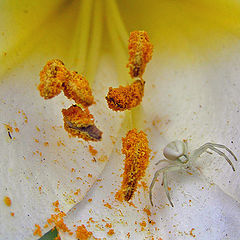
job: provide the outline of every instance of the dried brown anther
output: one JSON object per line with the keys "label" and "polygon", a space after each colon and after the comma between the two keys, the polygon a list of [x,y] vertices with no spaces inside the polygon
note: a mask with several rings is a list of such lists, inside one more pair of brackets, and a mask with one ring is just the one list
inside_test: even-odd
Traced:
{"label": "dried brown anther", "polygon": [[83,110],[79,107],[75,105],[72,105],[71,107],[67,109],[63,109],[62,112],[64,119],[64,126],[65,130],[71,134],[71,135],[76,136],[80,138],[82,138],[87,141],[97,141],[101,140],[102,136],[102,132],[95,126],[94,121],[93,115],[90,114],[88,109]]}

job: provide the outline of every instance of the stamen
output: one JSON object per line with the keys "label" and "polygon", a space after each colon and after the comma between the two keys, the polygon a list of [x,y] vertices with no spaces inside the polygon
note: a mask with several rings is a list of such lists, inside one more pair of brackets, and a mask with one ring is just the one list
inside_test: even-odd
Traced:
{"label": "stamen", "polygon": [[63,62],[57,59],[55,59],[47,62],[43,69],[40,73],[40,83],[38,87],[39,91],[40,91],[40,95],[46,99],[49,99],[59,95],[63,88],[62,86],[64,81],[65,82],[67,78],[68,80],[69,73],[65,66]]}
{"label": "stamen", "polygon": [[76,72],[71,72],[70,76],[67,81],[63,83],[64,89],[63,89],[65,96],[69,98],[69,99],[73,99],[77,104],[81,104],[83,107],[87,107],[93,104],[94,102],[94,100],[91,89],[88,82],[85,77],[81,75]]}
{"label": "stamen", "polygon": [[127,133],[126,137],[122,139],[122,153],[125,154],[125,164],[121,189],[117,192],[115,196],[119,201],[124,201],[122,200],[128,201],[132,198],[137,188],[137,184],[142,178],[145,174],[146,169],[149,163],[150,151],[151,151],[148,146],[148,142],[146,134],[142,130],[138,133],[136,129],[132,129]]}
{"label": "stamen", "polygon": [[64,126],[65,130],[71,134],[71,135],[76,136],[83,139],[87,141],[97,141],[101,140],[102,136],[102,132],[95,126],[94,121],[93,115],[90,114],[88,109],[83,110],[79,107],[75,105],[72,105],[71,107],[67,109],[63,109],[62,112],[64,119]]}
{"label": "stamen", "polygon": [[142,80],[135,80],[131,85],[127,85],[126,87],[121,86],[118,88],[111,88],[110,86],[108,94],[106,97],[107,102],[109,107],[110,108],[115,111],[123,111],[128,109],[128,110],[139,105],[142,100],[142,98],[144,94],[144,86],[145,82]]}
{"label": "stamen", "polygon": [[91,89],[88,82],[86,78],[76,72],[69,72],[62,61],[55,59],[57,60],[52,60],[48,62],[40,73],[40,83],[38,87],[41,96],[45,98],[45,99],[49,99],[59,94],[63,90],[66,97],[74,100],[77,104],[81,104],[83,107],[87,107],[93,104],[94,100]]}
{"label": "stamen", "polygon": [[122,41],[122,44],[125,46],[123,47],[127,47],[126,42],[127,44],[128,36],[128,32],[127,32],[124,24],[122,20],[121,15],[118,8],[117,4],[115,0],[107,0],[107,6],[109,9],[108,13],[109,15],[112,19],[111,20],[116,24],[114,24],[117,31]]}
{"label": "stamen", "polygon": [[85,71],[88,77],[90,84],[94,79],[97,67],[99,55],[100,55],[100,50],[102,38],[102,31],[103,23],[102,25],[103,20],[102,9],[102,1],[95,1],[94,4],[93,21],[91,29],[92,29],[91,34],[91,39],[88,56],[87,57],[86,71]]}
{"label": "stamen", "polygon": [[132,78],[139,77],[141,78],[145,70],[146,65],[151,59],[152,58],[153,46],[150,42],[147,32],[143,31],[135,31],[130,33],[128,49],[129,49],[129,63],[127,64],[127,68],[128,66],[130,70],[130,72],[129,72]]}

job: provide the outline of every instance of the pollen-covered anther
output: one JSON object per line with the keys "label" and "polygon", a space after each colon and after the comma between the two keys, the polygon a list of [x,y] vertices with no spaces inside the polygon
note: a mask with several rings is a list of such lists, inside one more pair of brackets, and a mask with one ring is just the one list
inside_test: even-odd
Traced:
{"label": "pollen-covered anther", "polygon": [[148,140],[146,134],[142,131],[138,131],[135,129],[131,129],[127,134],[125,138],[122,138],[122,152],[125,156],[125,163],[122,183],[121,188],[116,194],[116,198],[120,201],[128,201],[133,197],[135,190],[136,192],[138,182],[140,181],[145,174],[146,169],[149,163],[149,159],[151,151],[148,146]]}
{"label": "pollen-covered anther", "polygon": [[65,66],[63,62],[57,59],[47,62],[43,69],[40,73],[40,83],[38,87],[41,96],[47,99],[53,98],[59,94],[63,91],[66,97],[73,100],[78,104],[80,104],[84,107],[88,107],[94,103],[94,98],[92,94],[92,91],[88,82],[85,77],[81,75],[74,71],[70,72]]}
{"label": "pollen-covered anther", "polygon": [[73,71],[72,73],[71,71],[68,81],[63,83],[64,88],[63,89],[65,96],[69,98],[69,99],[73,99],[77,104],[81,104],[83,107],[87,107],[93,104],[94,102],[94,97],[93,97],[91,89],[88,82],[85,77]]}
{"label": "pollen-covered anther", "polygon": [[63,82],[65,82],[69,75],[69,72],[62,61],[57,59],[55,59],[47,62],[43,69],[40,73],[40,83],[38,87],[39,91],[40,91],[40,95],[46,99],[49,99],[59,95],[63,88]]}
{"label": "pollen-covered anther", "polygon": [[127,66],[130,70],[130,74],[132,78],[139,77],[141,78],[145,70],[146,65],[151,59],[152,58],[153,46],[150,42],[149,36],[148,36],[147,32],[143,31],[134,31],[130,33],[128,49],[129,49],[129,62]]}
{"label": "pollen-covered anther", "polygon": [[65,130],[71,134],[71,135],[76,136],[83,139],[87,141],[100,141],[102,137],[102,132],[95,126],[94,121],[93,115],[90,114],[88,109],[83,110],[79,107],[75,105],[72,105],[71,107],[67,109],[63,109],[62,112],[64,120],[64,126]]}
{"label": "pollen-covered anther", "polygon": [[107,95],[106,98],[109,108],[115,111],[120,111],[129,110],[137,106],[141,103],[143,95],[144,95],[144,88],[145,82],[142,80],[137,80],[132,83],[132,84],[125,86],[126,87],[121,86],[118,88],[114,88],[110,87]]}

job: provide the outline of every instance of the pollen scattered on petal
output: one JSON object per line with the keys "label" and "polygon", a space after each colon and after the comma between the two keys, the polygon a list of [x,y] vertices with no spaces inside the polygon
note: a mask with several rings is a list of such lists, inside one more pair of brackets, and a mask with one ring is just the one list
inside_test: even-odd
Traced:
{"label": "pollen scattered on petal", "polygon": [[35,229],[33,233],[34,236],[38,236],[41,237],[42,236],[42,232],[41,227],[37,224],[35,224]]}
{"label": "pollen scattered on petal", "polygon": [[86,225],[80,225],[82,226],[78,226],[76,231],[76,235],[77,239],[86,240],[90,239],[90,238],[93,234],[93,233],[87,230],[85,226]]}
{"label": "pollen scattered on petal", "polygon": [[65,130],[71,134],[71,135],[76,136],[80,138],[82,138],[87,141],[97,141],[101,140],[102,136],[102,132],[95,126],[94,121],[93,115],[90,114],[88,109],[83,110],[79,107],[76,105],[72,105],[71,107],[67,109],[63,109],[62,112],[64,119],[64,126]]}
{"label": "pollen scattered on petal", "polygon": [[77,104],[81,104],[83,107],[87,107],[93,104],[94,102],[94,98],[92,94],[92,91],[90,87],[88,82],[85,77],[81,75],[76,72],[71,72],[71,74],[68,80],[68,81],[63,83],[64,87],[63,91],[64,91],[65,96],[69,98],[69,99],[73,99]]}
{"label": "pollen scattered on petal", "polygon": [[115,231],[114,233],[114,229],[111,229],[106,233],[111,236],[114,235]]}
{"label": "pollen scattered on petal", "polygon": [[63,82],[65,82],[69,75],[69,71],[66,68],[63,62],[57,59],[55,59],[47,62],[43,69],[40,73],[40,83],[38,87],[39,91],[40,91],[40,95],[46,99],[49,99],[54,97],[61,93],[61,92],[63,88]]}
{"label": "pollen scattered on petal", "polygon": [[125,138],[122,138],[122,152],[125,156],[125,163],[122,183],[121,188],[116,194],[115,198],[120,201],[128,201],[133,197],[135,190],[136,192],[138,182],[140,181],[145,174],[146,169],[149,163],[149,159],[151,150],[149,149],[147,135],[142,131],[139,132],[135,129],[131,129],[127,134]]}
{"label": "pollen scattered on petal", "polygon": [[107,95],[106,98],[109,108],[115,111],[120,111],[129,110],[137,106],[141,103],[143,95],[144,95],[144,88],[145,82],[142,80],[137,80],[132,83],[132,84],[125,86],[126,87],[121,86],[118,88],[114,88],[110,87]]}
{"label": "pollen scattered on petal", "polygon": [[7,196],[4,197],[4,202],[6,206],[10,207],[12,203],[10,198]]}
{"label": "pollen scattered on petal", "polygon": [[148,36],[147,32],[143,31],[134,31],[130,33],[128,49],[129,49],[129,61],[127,65],[127,66],[130,70],[130,74],[132,78],[139,77],[141,78],[145,70],[146,65],[151,59],[152,58],[153,46],[150,42],[149,36]]}

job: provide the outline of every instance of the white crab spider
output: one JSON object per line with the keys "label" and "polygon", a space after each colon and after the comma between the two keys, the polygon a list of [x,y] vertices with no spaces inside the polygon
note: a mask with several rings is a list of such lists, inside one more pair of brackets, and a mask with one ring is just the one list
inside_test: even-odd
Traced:
{"label": "white crab spider", "polygon": [[164,148],[163,153],[166,158],[166,159],[160,161],[156,163],[156,165],[160,163],[161,162],[166,162],[170,163],[169,165],[156,171],[155,173],[149,189],[149,195],[151,204],[153,205],[152,198],[152,190],[154,186],[158,176],[162,173],[163,173],[163,183],[166,195],[172,207],[173,207],[173,204],[170,197],[168,188],[167,179],[167,173],[169,172],[176,171],[181,169],[185,169],[185,170],[189,167],[191,162],[196,160],[202,153],[206,152],[210,153],[207,150],[209,149],[215,152],[221,156],[225,158],[225,160],[229,163],[233,170],[234,171],[236,170],[235,169],[232,163],[229,158],[225,155],[225,153],[216,148],[220,148],[224,149],[233,156],[233,158],[237,161],[236,157],[231,150],[224,145],[212,143],[207,143],[198,148],[199,149],[194,150],[192,154],[188,154],[188,147],[187,143],[182,141],[177,140],[172,142],[171,142]]}

